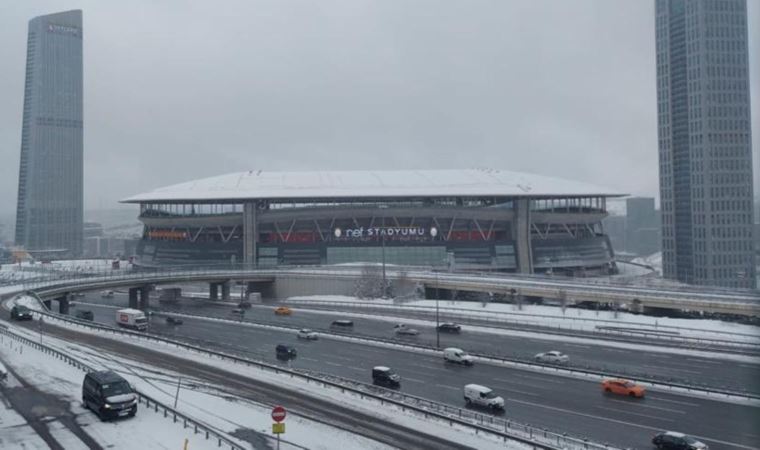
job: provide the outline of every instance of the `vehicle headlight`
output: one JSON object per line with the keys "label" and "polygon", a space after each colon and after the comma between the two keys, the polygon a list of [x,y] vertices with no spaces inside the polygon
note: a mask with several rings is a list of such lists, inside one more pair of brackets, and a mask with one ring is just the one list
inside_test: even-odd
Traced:
{"label": "vehicle headlight", "polygon": [[104,408],[107,409],[111,409],[112,406],[109,404],[104,404]]}

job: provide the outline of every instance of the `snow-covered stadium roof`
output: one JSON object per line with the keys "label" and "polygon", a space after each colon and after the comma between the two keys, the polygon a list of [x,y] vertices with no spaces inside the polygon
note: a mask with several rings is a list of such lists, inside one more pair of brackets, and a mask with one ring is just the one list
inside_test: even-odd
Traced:
{"label": "snow-covered stadium roof", "polygon": [[586,196],[620,196],[625,195],[605,188],[586,183],[531,174],[489,169],[466,169],[462,170],[396,170],[348,171],[305,171],[281,172],[254,170],[201,179],[160,188],[124,199],[123,203],[185,202],[195,201],[202,202],[259,199],[359,198],[404,197],[451,197],[464,196],[551,197]]}

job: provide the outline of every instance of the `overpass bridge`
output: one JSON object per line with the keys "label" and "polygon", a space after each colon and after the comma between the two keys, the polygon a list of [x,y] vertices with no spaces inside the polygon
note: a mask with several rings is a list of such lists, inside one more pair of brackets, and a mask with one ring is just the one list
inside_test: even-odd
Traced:
{"label": "overpass bridge", "polygon": [[[635,308],[663,308],[760,317],[760,292],[753,290],[735,290],[700,288],[676,288],[641,286],[598,279],[564,278],[530,275],[439,271],[416,267],[387,266],[385,271],[388,283],[403,282],[431,289],[502,294],[513,297],[528,296],[560,300],[569,303],[580,302],[625,305]],[[180,267],[146,270],[140,269],[126,269],[84,273],[51,273],[49,277],[40,277],[23,283],[22,288],[35,290],[43,299],[56,299],[63,302],[74,292],[126,288],[130,290],[130,306],[147,307],[150,290],[156,285],[184,283],[208,283],[210,298],[229,298],[230,283],[234,282],[245,283],[270,292],[277,298],[278,286],[296,279],[310,281],[314,287],[319,283],[343,282],[341,287],[330,293],[352,295],[351,289],[357,281],[368,275],[364,267],[358,266],[327,266],[258,268],[237,266]],[[320,293],[304,284],[302,294],[327,293],[323,288]]]}

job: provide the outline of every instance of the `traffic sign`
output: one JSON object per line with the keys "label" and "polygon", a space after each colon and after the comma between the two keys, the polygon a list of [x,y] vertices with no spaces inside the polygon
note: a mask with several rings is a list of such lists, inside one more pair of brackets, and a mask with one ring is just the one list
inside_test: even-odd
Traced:
{"label": "traffic sign", "polygon": [[271,415],[272,419],[276,422],[281,422],[285,419],[286,415],[286,411],[284,407],[280,406],[275,406],[272,410]]}
{"label": "traffic sign", "polygon": [[277,434],[279,439],[279,434],[284,434],[285,432],[285,424],[283,423],[273,423],[272,426],[272,432],[273,434]]}

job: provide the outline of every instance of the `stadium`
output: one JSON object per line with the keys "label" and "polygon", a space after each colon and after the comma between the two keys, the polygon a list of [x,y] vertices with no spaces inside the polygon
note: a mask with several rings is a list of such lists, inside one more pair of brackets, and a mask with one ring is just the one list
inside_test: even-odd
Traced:
{"label": "stadium", "polygon": [[602,227],[608,198],[622,195],[590,184],[529,174],[487,169],[453,170],[339,171],[290,172],[250,171],[202,179],[160,188],[122,200],[122,203],[140,204],[139,220],[145,225],[134,263],[145,266],[208,263],[244,263],[258,266],[343,264],[364,262],[524,273],[607,274],[616,272],[613,249]]}

